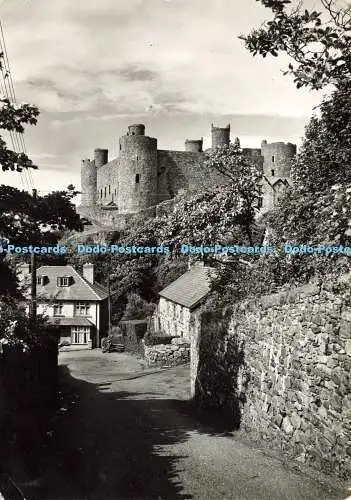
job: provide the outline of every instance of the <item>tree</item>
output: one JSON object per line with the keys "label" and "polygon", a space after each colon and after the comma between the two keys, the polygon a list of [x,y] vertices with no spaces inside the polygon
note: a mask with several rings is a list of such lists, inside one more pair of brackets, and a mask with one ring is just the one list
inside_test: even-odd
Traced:
{"label": "tree", "polygon": [[256,162],[241,149],[239,138],[236,138],[234,143],[227,146],[216,148],[208,152],[204,165],[211,169],[215,169],[231,181],[230,189],[233,201],[236,206],[237,213],[236,222],[245,229],[249,243],[253,245],[252,228],[256,212],[259,208],[259,204],[261,196],[261,178],[262,174]]}
{"label": "tree", "polygon": [[305,86],[314,89],[320,89],[329,84],[337,86],[351,80],[351,6],[341,7],[336,0],[320,0],[322,12],[312,11],[302,8],[302,1],[294,9],[292,0],[256,0],[273,12],[273,19],[258,29],[253,30],[249,35],[238,37],[245,42],[246,48],[254,55],[259,54],[265,57],[269,54],[276,57],[282,52],[287,54],[292,60],[285,74],[292,74],[298,88]]}
{"label": "tree", "polygon": [[57,243],[61,233],[65,230],[82,230],[83,226],[74,206],[71,199],[78,193],[71,185],[67,191],[57,191],[44,196],[35,198],[25,191],[21,191],[11,186],[0,185],[0,213],[2,214],[0,220],[0,234],[3,238],[7,238],[11,244],[27,245],[32,244],[48,244]]}
{"label": "tree", "polygon": [[292,177],[296,188],[310,192],[317,192],[325,189],[329,190],[334,184],[346,184],[351,183],[351,171],[349,167],[351,163],[351,82],[344,82],[335,90],[330,98],[324,100],[320,107],[320,117],[313,117],[306,129],[304,141],[292,170]]}
{"label": "tree", "polygon": [[[37,245],[55,245],[60,239],[63,230],[82,230],[83,227],[74,205],[70,202],[77,192],[71,187],[68,191],[54,192],[42,197],[34,198],[28,193],[10,186],[0,185],[0,234],[3,246],[10,244],[22,246]],[[29,254],[23,255],[10,255],[5,259],[8,254],[1,250],[0,257],[0,297],[9,296],[16,298],[21,297],[14,269],[17,261],[29,258]]]}
{"label": "tree", "polygon": [[141,298],[138,294],[134,293],[130,293],[128,296],[128,300],[126,306],[123,317],[124,320],[143,319],[153,314],[155,308],[155,304],[148,303],[147,301]]}
{"label": "tree", "polygon": [[[8,98],[0,98],[0,130],[5,130],[16,133],[24,133],[24,124],[36,125],[39,114],[39,110],[34,106],[26,103],[19,105],[10,102]],[[28,157],[25,153],[20,153],[13,151],[7,147],[6,143],[0,135],[0,165],[3,171],[11,170],[20,172],[24,169],[31,168],[36,169],[38,168]]]}

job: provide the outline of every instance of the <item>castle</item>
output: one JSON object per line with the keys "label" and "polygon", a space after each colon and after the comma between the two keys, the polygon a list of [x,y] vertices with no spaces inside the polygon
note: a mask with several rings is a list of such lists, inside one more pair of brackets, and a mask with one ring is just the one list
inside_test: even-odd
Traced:
{"label": "castle", "polygon": [[[204,165],[203,139],[195,140],[185,140],[185,151],[161,150],[157,148],[157,139],[145,135],[145,127],[142,123],[128,126],[128,132],[119,139],[119,156],[109,162],[107,149],[94,149],[94,160],[86,159],[82,160],[81,173],[81,186],[82,196],[79,211],[82,216],[100,225],[111,225],[117,228],[123,227],[133,216],[145,214],[155,216],[162,212],[162,207],[167,210],[167,200],[171,200],[178,194],[185,192],[227,183],[228,179],[216,171],[210,169]],[[242,151],[254,159],[262,172],[263,193],[262,204],[262,211],[269,210],[275,203],[290,181],[290,161],[296,154],[296,144],[278,142],[269,144],[264,139],[260,149],[247,148]],[[211,125],[212,148],[230,145],[230,125],[221,128]]]}

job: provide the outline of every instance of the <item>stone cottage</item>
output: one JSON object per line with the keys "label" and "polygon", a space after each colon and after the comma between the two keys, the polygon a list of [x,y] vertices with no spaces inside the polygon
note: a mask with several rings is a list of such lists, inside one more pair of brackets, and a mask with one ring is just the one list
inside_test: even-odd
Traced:
{"label": "stone cottage", "polygon": [[155,313],[153,319],[155,331],[170,336],[179,336],[186,340],[190,340],[192,328],[200,312],[200,307],[210,290],[210,276],[212,269],[200,262],[194,264],[189,270],[176,280],[159,292],[160,299]]}

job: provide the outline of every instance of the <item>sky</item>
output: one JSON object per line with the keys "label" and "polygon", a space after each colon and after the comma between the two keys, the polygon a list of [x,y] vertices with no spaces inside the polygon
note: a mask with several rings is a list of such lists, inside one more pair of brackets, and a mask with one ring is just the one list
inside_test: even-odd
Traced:
{"label": "sky", "polygon": [[[80,189],[80,165],[83,158],[92,158],[94,148],[109,148],[109,160],[117,156],[118,138],[125,133],[129,123],[145,123],[146,134],[157,138],[159,149],[183,150],[185,139],[204,138],[205,148],[210,146],[210,123],[220,127],[231,123],[232,137],[240,136],[242,147],[259,147],[262,139],[300,143],[305,126],[321,99],[320,93],[296,88],[291,77],[281,74],[288,64],[284,58],[254,58],[244,47],[239,35],[246,34],[269,18],[269,11],[253,0],[0,0],[0,17],[3,26],[12,77],[18,102],[28,102],[37,105],[41,112],[37,126],[27,128],[24,137],[29,156],[40,168],[32,174],[35,187],[43,192],[66,188],[71,183]],[[22,188],[23,179],[18,173],[0,172],[0,182]],[[307,7],[316,1],[305,0]]]}

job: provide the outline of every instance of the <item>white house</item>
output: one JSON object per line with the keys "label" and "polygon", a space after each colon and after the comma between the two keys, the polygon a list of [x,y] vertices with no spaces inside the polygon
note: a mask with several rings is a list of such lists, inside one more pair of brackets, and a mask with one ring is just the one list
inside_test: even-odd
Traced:
{"label": "white house", "polygon": [[158,305],[157,310],[154,315],[154,329],[167,335],[174,336],[180,336],[189,341],[194,323],[197,319],[200,311],[200,307],[210,290],[210,275],[213,270],[200,262],[195,264],[189,270],[176,280],[159,292],[160,299]]}
{"label": "white house", "polygon": [[[49,322],[53,325],[57,325],[60,331],[60,341],[75,346],[88,347],[92,348],[99,347],[101,338],[107,335],[108,325],[108,291],[94,280],[94,268],[93,264],[88,263],[83,265],[83,274],[78,273],[72,266],[43,266],[37,269],[37,313],[49,317]],[[29,276],[29,265],[21,264],[21,277],[27,280]]]}

